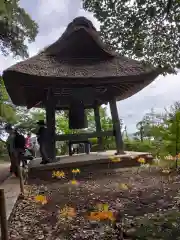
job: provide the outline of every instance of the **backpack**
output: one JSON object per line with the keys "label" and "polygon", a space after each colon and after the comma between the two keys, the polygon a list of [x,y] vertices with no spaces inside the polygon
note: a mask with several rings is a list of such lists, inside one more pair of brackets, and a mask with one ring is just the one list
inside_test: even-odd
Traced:
{"label": "backpack", "polygon": [[26,141],[24,136],[16,132],[15,140],[14,145],[15,143],[15,148],[25,149],[25,147]]}

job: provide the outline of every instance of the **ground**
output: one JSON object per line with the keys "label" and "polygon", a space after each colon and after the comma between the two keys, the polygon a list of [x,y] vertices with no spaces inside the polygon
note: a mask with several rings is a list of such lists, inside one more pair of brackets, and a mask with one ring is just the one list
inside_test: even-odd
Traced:
{"label": "ground", "polygon": [[[123,169],[108,175],[97,176],[93,175],[92,178],[87,178],[79,182],[79,185],[73,185],[67,181],[59,179],[51,182],[34,181],[28,187],[28,192],[24,200],[19,199],[9,221],[9,231],[11,240],[25,239],[29,240],[34,239],[57,240],[74,239],[87,239],[91,240],[96,239],[102,240],[107,239],[117,239],[158,240],[162,239],[165,240],[176,239],[180,239],[180,228],[179,197],[180,176],[176,174],[161,173],[159,169],[145,169],[138,172],[136,167],[131,169]],[[114,221],[93,221],[88,219],[91,210],[93,212],[96,205],[101,203],[106,205],[106,209],[109,205],[109,211],[112,211],[116,220]],[[66,205],[74,209],[71,217],[67,218],[60,212]],[[36,203],[34,197],[38,195],[46,196],[47,204]]]}
{"label": "ground", "polygon": [[10,166],[10,163],[8,162],[0,161],[0,185],[10,174],[9,170]]}

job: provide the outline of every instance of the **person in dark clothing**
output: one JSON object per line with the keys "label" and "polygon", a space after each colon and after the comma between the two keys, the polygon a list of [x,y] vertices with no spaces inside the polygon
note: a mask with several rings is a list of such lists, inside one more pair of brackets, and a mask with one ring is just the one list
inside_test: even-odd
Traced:
{"label": "person in dark clothing", "polygon": [[47,152],[47,146],[48,148],[47,139],[47,129],[43,120],[41,120],[37,122],[38,127],[37,136],[37,140],[40,147],[40,152],[42,159],[41,163],[39,164],[46,164],[50,162]]}
{"label": "person in dark clothing", "polygon": [[10,170],[11,173],[15,173],[16,176],[18,176],[18,165],[19,167],[21,162],[22,162],[24,167],[25,164],[24,157],[25,144],[25,140],[24,136],[23,136],[16,131],[18,130],[13,129],[11,125],[9,124],[8,123],[5,127],[5,131],[9,134],[9,136],[7,140],[7,147],[11,163]]}
{"label": "person in dark clothing", "polygon": [[15,134],[13,129],[11,125],[12,124],[8,124],[5,126],[5,130],[9,135],[7,139],[6,144],[10,160],[11,164],[10,165],[10,170],[11,174],[13,172],[14,162],[13,154],[14,150],[14,142],[13,144],[14,140]]}

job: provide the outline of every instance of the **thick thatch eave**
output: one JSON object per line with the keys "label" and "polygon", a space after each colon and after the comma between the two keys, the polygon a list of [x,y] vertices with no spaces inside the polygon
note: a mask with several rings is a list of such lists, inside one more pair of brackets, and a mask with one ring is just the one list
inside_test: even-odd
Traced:
{"label": "thick thatch eave", "polygon": [[[90,21],[83,17],[79,17],[69,24],[66,30],[58,40],[54,43],[35,56],[14,65],[4,71],[3,76],[6,88],[15,105],[32,105],[42,100],[46,93],[46,89],[49,87],[56,89],[73,88],[82,88],[82,90],[89,86],[95,89],[103,86],[108,89],[102,95],[95,90],[93,94],[92,93],[84,95],[83,99],[87,99],[87,105],[91,105],[96,97],[101,103],[109,101],[111,97],[115,97],[120,100],[131,96],[153,81],[161,72],[161,70],[150,67],[146,67],[139,62],[119,55],[108,46],[103,43],[98,33]],[[65,97],[59,94],[59,98],[63,101],[63,105],[67,108],[70,100],[73,96]],[[29,87],[33,91],[33,96],[29,96]],[[15,88],[19,89],[19,92],[15,91]]]}

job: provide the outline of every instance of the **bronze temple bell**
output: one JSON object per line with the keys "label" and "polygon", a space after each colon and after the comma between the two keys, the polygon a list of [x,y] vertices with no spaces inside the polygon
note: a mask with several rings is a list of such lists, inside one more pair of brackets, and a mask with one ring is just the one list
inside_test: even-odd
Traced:
{"label": "bronze temple bell", "polygon": [[87,118],[84,105],[82,101],[74,101],[74,102],[70,104],[69,113],[69,129],[81,129],[86,128],[88,127]]}

